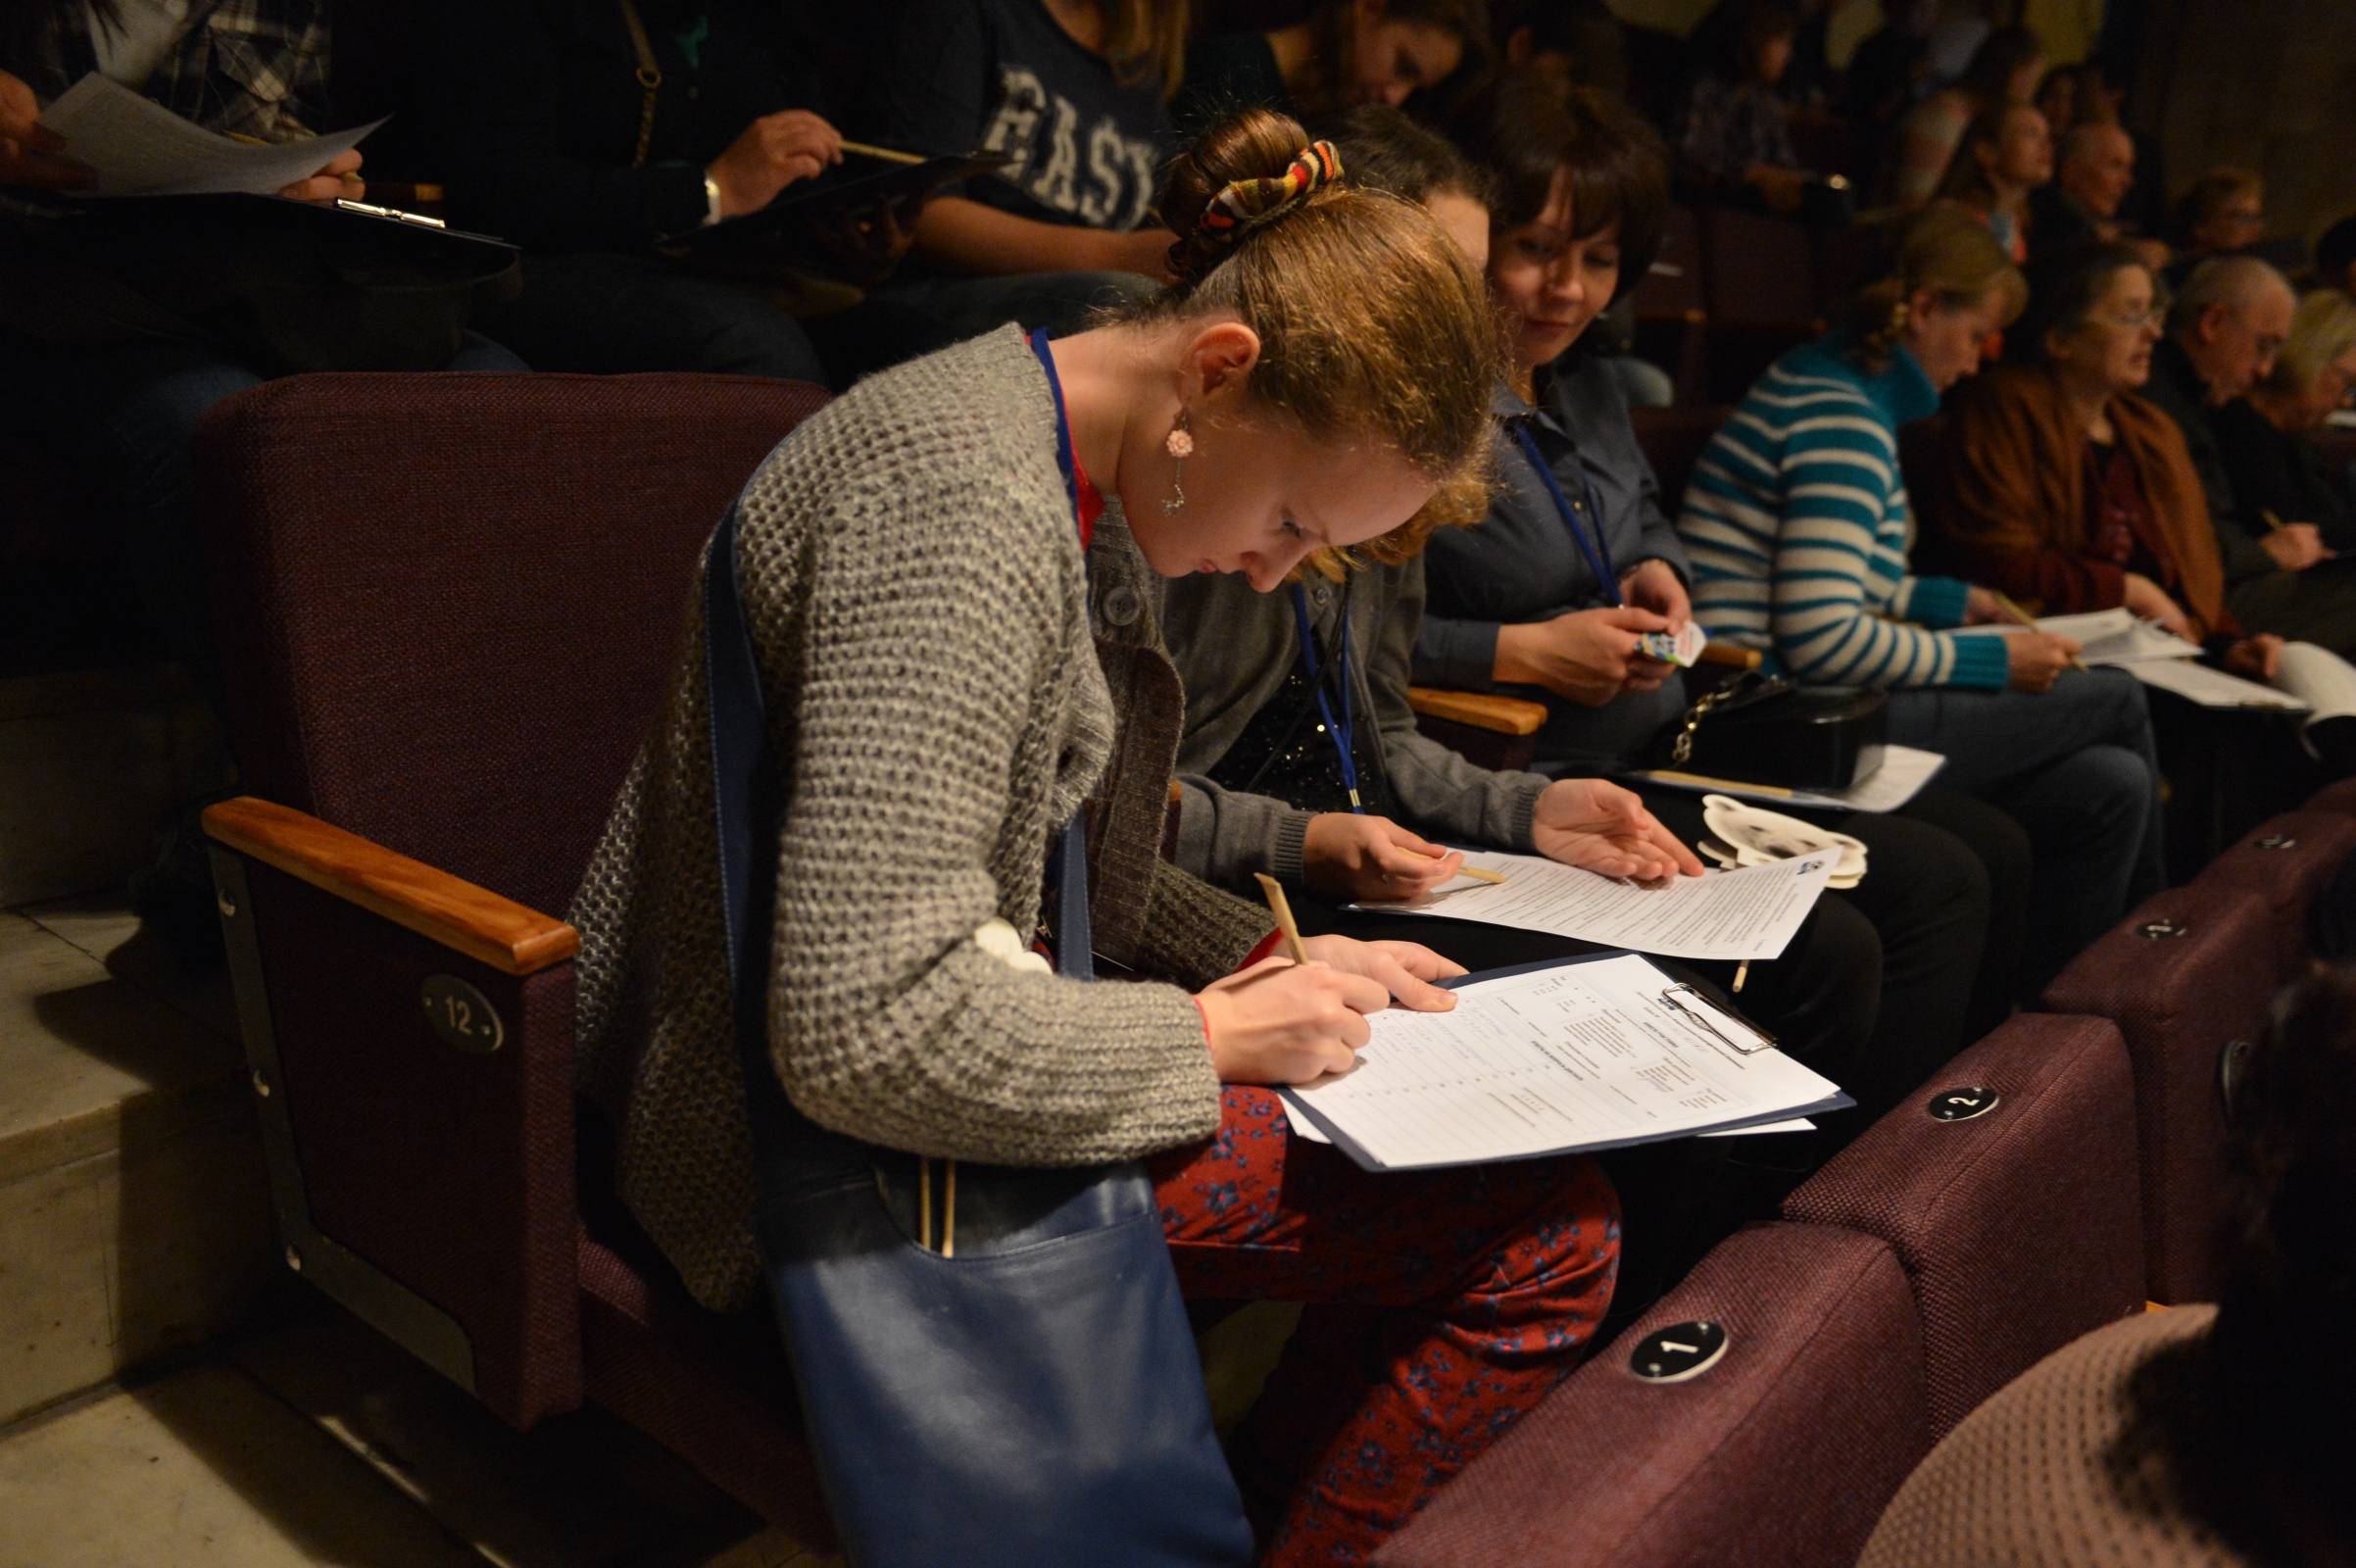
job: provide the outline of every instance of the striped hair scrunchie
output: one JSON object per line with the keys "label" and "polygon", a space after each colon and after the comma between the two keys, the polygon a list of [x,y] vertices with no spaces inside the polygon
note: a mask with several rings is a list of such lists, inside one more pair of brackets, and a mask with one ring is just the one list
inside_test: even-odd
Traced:
{"label": "striped hair scrunchie", "polygon": [[1250,226],[1262,223],[1284,213],[1318,189],[1343,177],[1343,164],[1338,150],[1330,141],[1318,140],[1301,151],[1281,176],[1243,179],[1229,182],[1207,204],[1200,221],[1202,232],[1218,244],[1232,244]]}

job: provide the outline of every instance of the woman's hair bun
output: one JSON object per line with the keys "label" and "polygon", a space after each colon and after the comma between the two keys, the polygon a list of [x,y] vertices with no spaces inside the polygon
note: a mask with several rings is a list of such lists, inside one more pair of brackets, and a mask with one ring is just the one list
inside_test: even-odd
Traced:
{"label": "woman's hair bun", "polygon": [[1179,236],[1170,253],[1170,269],[1183,285],[1199,281],[1247,234],[1281,217],[1281,211],[1269,214],[1256,222],[1222,223],[1213,210],[1220,193],[1239,181],[1280,180],[1312,145],[1308,133],[1296,119],[1265,109],[1245,109],[1204,130],[1172,161],[1158,204],[1163,222]]}

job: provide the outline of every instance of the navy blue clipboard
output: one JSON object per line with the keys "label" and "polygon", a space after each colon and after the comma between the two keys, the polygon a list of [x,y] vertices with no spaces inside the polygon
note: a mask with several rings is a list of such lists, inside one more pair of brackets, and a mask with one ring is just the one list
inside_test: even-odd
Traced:
{"label": "navy blue clipboard", "polygon": [[[1499,1163],[1579,1153],[1592,1153],[1776,1123],[1853,1107],[1855,1101],[1843,1092],[1818,1102],[1698,1128],[1636,1137],[1582,1143],[1489,1160],[1452,1162],[1456,1164]],[[1289,1087],[1277,1088],[1285,1102],[1323,1132],[1335,1146],[1366,1171],[1452,1169],[1449,1163],[1397,1167],[1383,1163]],[[1436,983],[1448,989],[1534,972],[1632,956],[1652,963],[1652,956],[1618,948],[1557,960],[1546,960],[1467,974]]]}

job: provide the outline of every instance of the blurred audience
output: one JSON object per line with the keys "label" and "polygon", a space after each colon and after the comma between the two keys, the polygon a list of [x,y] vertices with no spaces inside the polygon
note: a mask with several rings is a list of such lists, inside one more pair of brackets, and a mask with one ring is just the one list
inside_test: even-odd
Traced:
{"label": "blurred audience", "polygon": [[1848,122],[1878,143],[1932,87],[1926,42],[1938,13],[1938,0],[1891,0],[1883,7],[1884,24],[1861,41],[1851,56],[1843,84],[1841,111]]}
{"label": "blurred audience", "polygon": [[1982,343],[2015,318],[2027,299],[2024,279],[1989,233],[1962,214],[1939,211],[1912,225],[1889,273],[1861,291],[1845,326],[1776,361],[1695,464],[1677,527],[1694,568],[1694,615],[1716,636],[1764,653],[1772,669],[1810,685],[1886,690],[1889,741],[1946,755],[1939,784],[2001,808],[2030,833],[2037,860],[2020,994],[2033,1000],[2074,956],[2164,884],[2157,756],[2140,685],[2123,671],[2071,669],[2076,644],[2038,633],[1958,636],[1953,628],[2010,619],[1997,597],[1960,579],[1914,574],[1907,559],[1916,528],[1899,466],[1899,426],[1936,413],[1942,392],[1978,368]]}
{"label": "blurred audience", "polygon": [[2192,270],[2209,257],[2246,250],[2264,239],[2264,183],[2262,175],[2244,169],[2222,167],[2208,172],[2178,197],[2172,213],[2173,240],[2177,253],[2163,279],[2172,288],[2181,287]]}
{"label": "blurred audience", "polygon": [[1198,43],[1187,55],[1184,81],[1171,110],[1182,135],[1188,135],[1239,109],[1263,106],[1289,115],[1311,116],[1368,103],[1399,107],[1416,93],[1453,77],[1469,59],[1487,54],[1488,26],[1481,0],[1323,0],[1306,19],[1274,31],[1226,33]]}
{"label": "blurred audience", "polygon": [[870,65],[874,140],[899,150],[953,155],[978,148],[1011,157],[1005,170],[946,189],[915,218],[910,261],[876,296],[926,313],[954,338],[971,337],[1008,320],[1060,333],[1078,328],[1094,308],[1142,299],[1168,276],[1172,234],[1153,212],[1160,172],[1178,145],[1165,105],[1182,70],[1184,0],[911,0],[887,46]]}
{"label": "blurred audience", "polygon": [[2031,192],[2028,203],[2030,251],[2039,260],[2093,242],[2109,242],[2125,237],[2120,212],[2135,178],[2135,148],[2133,138],[2116,123],[2078,124],[2060,135],[2054,179]]}
{"label": "blurred audience", "polygon": [[2313,257],[2313,277],[2318,287],[2333,288],[2356,298],[2356,215],[2336,221],[2318,238]]}
{"label": "blurred audience", "polygon": [[2300,980],[2276,999],[2265,1031],[2229,1089],[2228,1145],[2232,1204],[2225,1282],[2217,1303],[2140,1313],[2088,1335],[2040,1361],[1964,1420],[1930,1455],[1892,1500],[1859,1561],[1859,1568],[2071,1568],[2097,1563],[2178,1568],[2328,1568],[2356,1560],[2356,1494],[2346,1486],[2356,1455],[2346,1412],[2356,1400],[2356,1352],[2339,1330],[2356,1317],[2356,1224],[2347,1196],[2356,1189],[2356,974],[2331,967]]}
{"label": "blurred audience", "polygon": [[2272,517],[2236,493],[2212,416],[2269,376],[2292,326],[2296,303],[2291,287],[2275,269],[2251,256],[2213,257],[2195,270],[2169,311],[2166,334],[2152,354],[2150,381],[2143,394],[2176,421],[2200,481],[2225,575],[2228,605],[2243,625],[2318,644],[2343,654],[2356,653],[2356,579],[2336,570],[2314,570],[2331,556],[2314,520]]}
{"label": "blurred audience", "polygon": [[1742,11],[1740,28],[1730,28],[1723,54],[1705,64],[1691,87],[1680,118],[1677,141],[1677,172],[1682,181],[1716,197],[1740,196],[1783,215],[1799,211],[1809,182],[1792,146],[1778,86],[1792,64],[1798,12],[1781,0],[1754,0]]}
{"label": "blurred audience", "polygon": [[2227,606],[2225,577],[2200,480],[2175,420],[2137,393],[2151,377],[2153,351],[2162,334],[2167,305],[2139,255],[2116,244],[2083,251],[2033,281],[2031,311],[2013,336],[2029,362],[1990,367],[1953,396],[1940,521],[1975,565],[1974,575],[2046,614],[2120,607],[2209,649],[2227,667],[2256,679],[2273,677],[2282,639],[2245,633]]}
{"label": "blurred audience", "polygon": [[2052,139],[2042,113],[2028,104],[2008,104],[1982,116],[1965,134],[1940,188],[1940,201],[1969,215],[1991,232],[2016,266],[2027,261],[2029,253],[2030,198],[2052,180],[2054,166]]}
{"label": "blurred audience", "polygon": [[2335,289],[2318,289],[2301,298],[2272,370],[2240,397],[2212,412],[2209,418],[2236,507],[2269,526],[2269,538],[2302,524],[2316,528],[2322,548],[2332,555],[2356,553],[2356,514],[2345,471],[2334,472],[2315,444],[2303,438],[2345,403],[2356,380],[2356,301]]}
{"label": "blurred audience", "polygon": [[1973,54],[1969,65],[1957,82],[1927,97],[1903,118],[1885,155],[1883,183],[1886,199],[1904,210],[1920,208],[1935,197],[1968,126],[1979,117],[2010,104],[2030,102],[2046,67],[2041,44],[2034,30],[2010,25],[1988,33]]}
{"label": "blurred audience", "polygon": [[1526,69],[1553,75],[1566,82],[1626,97],[1631,87],[1625,27],[1601,0],[1513,0],[1491,8],[1501,62],[1509,69]]}

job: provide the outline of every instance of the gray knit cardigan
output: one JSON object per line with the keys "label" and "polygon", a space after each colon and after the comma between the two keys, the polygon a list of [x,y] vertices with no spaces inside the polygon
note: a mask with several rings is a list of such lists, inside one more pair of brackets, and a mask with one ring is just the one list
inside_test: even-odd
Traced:
{"label": "gray knit cardigan", "polygon": [[[1140,1155],[1209,1135],[1220,1098],[1190,989],[1233,968],[1268,930],[1266,914],[1181,872],[1157,857],[1182,711],[1177,680],[1145,619],[1092,621],[1089,593],[1126,605],[1147,592],[1146,567],[1113,509],[1085,567],[1056,456],[1056,418],[1045,376],[1020,332],[1010,327],[863,381],[782,442],[739,498],[739,569],[781,781],[768,1054],[793,1103],[815,1122],[865,1141],[921,1153],[1017,1165],[1074,1165]],[[582,935],[577,1007],[580,1087],[618,1128],[618,1194],[706,1305],[733,1310],[758,1293],[751,1152],[729,1008],[713,839],[700,572],[682,647],[654,729],[629,773],[570,914]],[[1080,984],[1013,968],[978,948],[974,933],[994,916],[1032,933],[1051,841],[1083,799],[1089,803],[1095,946],[1106,957],[1166,984]]]}

